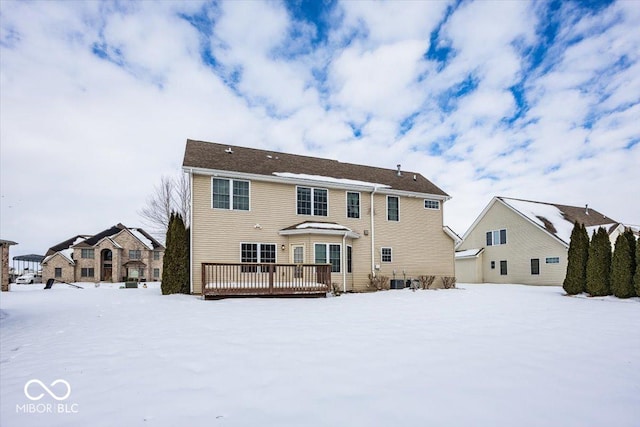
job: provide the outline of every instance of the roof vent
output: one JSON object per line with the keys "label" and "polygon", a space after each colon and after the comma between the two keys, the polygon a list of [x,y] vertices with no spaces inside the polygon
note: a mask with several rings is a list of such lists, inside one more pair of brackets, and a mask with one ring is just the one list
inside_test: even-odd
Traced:
{"label": "roof vent", "polygon": [[585,207],[585,214],[588,215],[589,215],[588,204],[586,204]]}
{"label": "roof vent", "polygon": [[227,147],[229,148],[225,149],[225,153],[232,154],[233,154],[233,151],[231,147]]}
{"label": "roof vent", "polygon": [[413,180],[416,181],[417,181],[417,177],[415,173],[413,176]]}
{"label": "roof vent", "polygon": [[401,176],[401,165],[399,164],[397,164],[397,176]]}

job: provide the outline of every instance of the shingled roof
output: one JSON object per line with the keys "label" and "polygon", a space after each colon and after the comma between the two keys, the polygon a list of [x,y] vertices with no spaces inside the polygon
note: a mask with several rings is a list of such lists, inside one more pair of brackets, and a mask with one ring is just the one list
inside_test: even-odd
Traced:
{"label": "shingled roof", "polygon": [[576,221],[588,228],[602,226],[610,232],[619,224],[616,220],[612,219],[589,207],[579,207],[549,203],[503,197],[496,197],[501,201],[544,229],[551,234],[568,244],[570,240],[570,236],[573,225]]}
{"label": "shingled roof", "polygon": [[399,177],[396,170],[346,163],[334,160],[235,146],[192,140],[187,140],[184,159],[182,167],[235,172],[275,177],[279,174],[294,174],[325,177],[341,180],[359,181],[363,184],[370,183],[389,187],[391,189],[449,197],[448,194],[417,172],[402,171]]}

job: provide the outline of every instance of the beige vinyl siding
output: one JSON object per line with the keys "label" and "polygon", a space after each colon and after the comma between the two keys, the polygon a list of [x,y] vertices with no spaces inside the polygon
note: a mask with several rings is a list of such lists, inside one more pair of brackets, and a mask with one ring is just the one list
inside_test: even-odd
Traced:
{"label": "beige vinyl siding", "polygon": [[[424,209],[424,198],[399,197],[399,221],[387,221],[386,196],[376,194],[375,201],[375,249],[375,263],[380,265],[379,273],[392,278],[395,269],[397,278],[403,278],[403,270],[408,278],[414,278],[421,275],[450,276],[455,276],[454,261],[454,241],[442,230],[443,210]],[[393,259],[391,263],[381,263],[381,247],[392,247]]]}
{"label": "beige vinyl siding", "polygon": [[[314,243],[340,244],[342,256],[341,269],[346,272],[346,245],[352,246],[352,274],[346,274],[347,290],[366,291],[371,267],[371,252],[370,193],[360,191],[360,218],[348,218],[346,212],[346,190],[328,188],[328,216],[296,215],[296,185],[257,181],[250,181],[250,211],[211,209],[211,176],[194,173],[192,181],[192,264],[193,292],[197,294],[201,293],[201,263],[206,262],[240,263],[240,243],[272,243],[276,245],[277,263],[291,263],[291,246],[302,243],[305,248],[305,263],[314,263]],[[386,194],[374,194],[375,203],[375,263],[381,265],[380,274],[391,276],[394,268],[401,273],[403,269],[411,276],[425,274],[454,275],[453,242],[442,230],[442,210],[425,210],[422,198],[399,197],[400,207],[400,222],[390,222],[386,220]],[[344,242],[342,236],[318,234],[281,236],[278,232],[283,229],[305,221],[335,222],[350,228],[361,236],[357,239],[346,238]],[[384,247],[393,247],[393,263],[382,264],[380,260],[380,248]],[[343,288],[343,273],[332,273],[332,281]],[[310,185],[314,188],[325,188],[320,185]]]}
{"label": "beige vinyl siding", "polygon": [[456,277],[458,282],[465,283],[482,283],[483,281],[482,270],[484,261],[483,260],[483,253],[482,253],[476,257],[472,257],[456,259],[455,263]]}
{"label": "beige vinyl siding", "polygon": [[[463,250],[474,248],[485,248],[482,263],[482,276],[484,282],[495,283],[511,283],[541,285],[561,285],[565,277],[567,257],[567,248],[544,230],[530,222],[497,199],[494,204],[490,207],[458,249]],[[507,244],[503,245],[491,246],[486,246],[486,231],[507,229]],[[540,258],[540,275],[531,275],[531,258]],[[507,261],[508,275],[500,275],[500,263],[503,259]],[[559,264],[545,264],[546,257],[560,257]],[[495,261],[495,269],[490,269],[491,261]]]}

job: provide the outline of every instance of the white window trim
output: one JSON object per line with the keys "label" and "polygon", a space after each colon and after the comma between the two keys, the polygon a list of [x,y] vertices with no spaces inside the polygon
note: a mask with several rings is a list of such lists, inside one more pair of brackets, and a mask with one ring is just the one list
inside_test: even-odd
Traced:
{"label": "white window trim", "polygon": [[257,245],[257,253],[258,259],[255,263],[262,263],[264,262],[260,259],[260,255],[261,251],[260,250],[262,245],[273,245],[275,249],[274,253],[276,258],[274,263],[278,263],[278,246],[276,243],[264,242],[254,242],[242,241],[239,245],[239,262],[243,264],[242,257],[242,245],[245,244]]}
{"label": "white window trim", "polygon": [[[329,217],[330,208],[329,197],[329,189],[321,187],[314,187],[302,185],[296,185],[295,198],[295,211],[296,215],[303,216],[314,216],[318,217],[325,218]],[[297,196],[298,192],[298,188],[307,188],[311,190],[311,214],[302,214],[298,213],[297,204],[298,200]],[[314,195],[316,190],[323,190],[327,192],[327,215],[316,215],[314,207]]]}
{"label": "white window trim", "polygon": [[[361,192],[355,191],[346,191],[345,194],[345,201],[346,203],[345,208],[346,206],[345,214],[347,219],[359,219],[363,216],[361,215],[362,209],[362,201]],[[349,197],[348,197],[350,193],[353,194],[357,194],[358,196],[358,216],[356,217],[350,217],[349,214],[349,204],[348,206]]]}
{"label": "white window trim", "polygon": [[316,245],[325,245],[326,249],[326,255],[327,263],[331,266],[330,251],[330,246],[335,245],[340,247],[340,269],[337,271],[331,271],[331,273],[342,273],[343,269],[343,265],[345,261],[342,257],[347,253],[344,251],[341,243],[319,242],[313,242],[313,260],[316,264]]}
{"label": "white window trim", "polygon": [[[393,252],[392,247],[381,247],[380,256],[381,254],[381,262],[384,263],[392,263],[393,261]],[[385,261],[384,258],[383,252],[385,249],[389,249],[391,259],[389,261]]]}
{"label": "white window trim", "polygon": [[[433,199],[424,199],[424,209],[429,210],[440,210],[440,208],[441,204],[439,200]],[[431,207],[427,207],[427,202],[433,202],[437,203],[437,208]]]}
{"label": "white window trim", "polygon": [[[556,265],[560,264],[560,257],[545,257],[545,264],[549,264]],[[557,262],[551,262],[548,260],[557,260]]]}
{"label": "white window trim", "polygon": [[[347,249],[344,254],[345,260],[345,269],[347,274],[353,274],[353,246],[351,245],[346,245]],[[351,271],[349,271],[349,260],[348,258],[349,248],[351,252]]]}
{"label": "white window trim", "polygon": [[[251,212],[251,181],[247,180],[227,178],[223,177],[213,176],[211,179],[211,186],[210,190],[211,198],[211,209],[223,211]],[[216,179],[229,181],[229,187],[230,191],[229,198],[229,208],[215,208],[213,205],[214,201],[213,192],[213,183]],[[233,204],[233,200],[234,196],[233,191],[233,182],[247,182],[249,187],[249,196],[248,194],[249,202],[249,209],[246,210],[242,209],[234,209]]]}
{"label": "white window trim", "polygon": [[[484,241],[487,247],[488,246],[496,246],[507,245],[509,240],[508,235],[507,228],[499,228],[501,229],[491,230],[487,230],[484,234]],[[494,233],[498,231],[498,236],[500,236],[500,233],[503,229],[505,232],[505,243],[500,243],[496,244],[493,238]],[[490,245],[486,244],[486,234],[490,232],[492,236],[492,244]]]}
{"label": "white window trim", "polygon": [[[385,213],[387,222],[399,223],[400,221],[400,196],[388,195],[386,197],[386,211]],[[393,220],[389,219],[389,199],[391,198],[396,198],[398,201],[397,207],[398,213],[398,218],[397,220]]]}

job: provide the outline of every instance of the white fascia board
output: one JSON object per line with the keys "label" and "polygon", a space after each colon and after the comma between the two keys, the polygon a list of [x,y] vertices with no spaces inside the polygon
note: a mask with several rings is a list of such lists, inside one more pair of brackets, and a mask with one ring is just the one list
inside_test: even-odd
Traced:
{"label": "white fascia board", "polygon": [[432,194],[398,190],[381,185],[361,185],[331,182],[299,178],[274,176],[230,171],[199,168],[183,167],[184,171],[207,176],[236,179],[251,180],[276,183],[335,189],[354,191],[371,192],[375,191],[381,194],[420,198],[427,198],[446,201],[452,198],[450,196],[436,195]]}
{"label": "white fascia board", "polygon": [[521,212],[514,207],[505,202],[501,200],[500,201],[503,205],[510,209],[528,222],[548,235],[553,238],[559,243],[567,249],[569,248],[569,242],[565,242],[557,236],[555,234],[551,233],[539,224],[534,221],[526,215]]}
{"label": "white fascia board", "polygon": [[479,215],[472,224],[463,235],[461,241],[454,246],[456,250],[464,243],[467,238],[475,228],[488,211],[498,199],[498,197],[494,196],[487,206],[483,209]]}
{"label": "white fascia board", "polygon": [[303,228],[305,229],[283,230],[279,231],[279,234],[284,236],[295,235],[307,235],[311,234],[322,235],[332,235],[343,236],[345,235],[350,238],[355,239],[360,238],[359,234],[352,231],[332,229]]}

